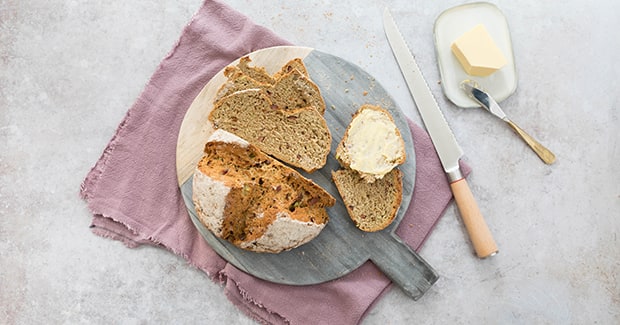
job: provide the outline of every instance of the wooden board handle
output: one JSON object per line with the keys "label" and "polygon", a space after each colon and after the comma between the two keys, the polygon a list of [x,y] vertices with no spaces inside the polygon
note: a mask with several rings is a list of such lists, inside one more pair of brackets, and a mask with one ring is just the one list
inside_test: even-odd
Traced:
{"label": "wooden board handle", "polygon": [[398,236],[382,232],[378,232],[366,237],[372,240],[369,246],[367,246],[371,254],[370,258],[373,263],[389,278],[407,294],[415,300],[418,300],[437,281],[439,277],[433,268],[413,250],[401,240]]}
{"label": "wooden board handle", "polygon": [[463,178],[450,184],[457,205],[473,246],[478,257],[483,258],[495,255],[498,251],[497,246],[487,225],[479,209],[475,199],[468,185],[467,181]]}

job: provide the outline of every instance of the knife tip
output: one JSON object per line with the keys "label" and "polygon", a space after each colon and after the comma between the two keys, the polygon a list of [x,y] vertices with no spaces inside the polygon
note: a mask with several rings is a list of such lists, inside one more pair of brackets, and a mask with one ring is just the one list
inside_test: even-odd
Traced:
{"label": "knife tip", "polygon": [[388,17],[391,17],[391,14],[389,9],[386,5],[386,8],[385,6],[383,12],[383,16],[384,18]]}
{"label": "knife tip", "polygon": [[465,90],[475,88],[480,88],[477,82],[473,80],[468,79],[464,79],[466,80],[461,81],[460,86],[461,89]]}

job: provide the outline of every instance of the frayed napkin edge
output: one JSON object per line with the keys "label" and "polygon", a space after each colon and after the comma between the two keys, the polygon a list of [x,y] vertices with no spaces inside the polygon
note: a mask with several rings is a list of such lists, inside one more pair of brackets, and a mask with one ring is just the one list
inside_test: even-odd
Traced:
{"label": "frayed napkin edge", "polygon": [[[262,324],[269,325],[280,323],[281,324],[291,324],[291,322],[281,315],[276,312],[269,309],[253,298],[237,282],[227,277],[224,272],[220,272],[220,276],[225,277],[226,287],[229,290],[224,290],[224,293],[228,300],[232,302],[232,303],[249,317]],[[259,310],[264,311],[264,315],[257,313],[256,310],[251,308],[251,306],[255,307]],[[229,287],[228,284],[235,287],[234,289]]]}

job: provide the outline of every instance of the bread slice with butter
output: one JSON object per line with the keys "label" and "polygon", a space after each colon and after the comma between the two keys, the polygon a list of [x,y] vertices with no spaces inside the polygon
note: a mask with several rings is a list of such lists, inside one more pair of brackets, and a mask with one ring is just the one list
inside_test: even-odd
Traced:
{"label": "bread slice with butter", "polygon": [[399,209],[402,199],[403,186],[402,181],[402,172],[396,167],[406,161],[406,155],[404,141],[390,113],[381,107],[372,105],[362,105],[354,115],[350,124],[336,150],[336,158],[344,168],[337,171],[332,172],[332,178],[342,199],[350,218],[361,231],[372,232],[382,230],[392,223]]}
{"label": "bread slice with butter", "polygon": [[336,158],[342,166],[346,167],[358,172],[363,179],[371,183],[382,178],[394,168],[406,161],[406,154],[404,141],[390,113],[382,107],[367,104],[362,106],[354,115],[341,141],[336,149]]}

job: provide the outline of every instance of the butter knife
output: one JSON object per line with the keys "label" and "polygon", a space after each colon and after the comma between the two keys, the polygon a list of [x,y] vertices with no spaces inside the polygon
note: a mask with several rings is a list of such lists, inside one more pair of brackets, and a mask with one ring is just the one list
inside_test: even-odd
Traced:
{"label": "butter knife", "polygon": [[496,101],[485,91],[481,88],[477,82],[472,80],[465,80],[461,82],[460,87],[468,96],[482,106],[486,110],[507,123],[530,147],[539,157],[545,164],[553,164],[556,158],[554,154],[522,129],[510,119],[507,116]]}

